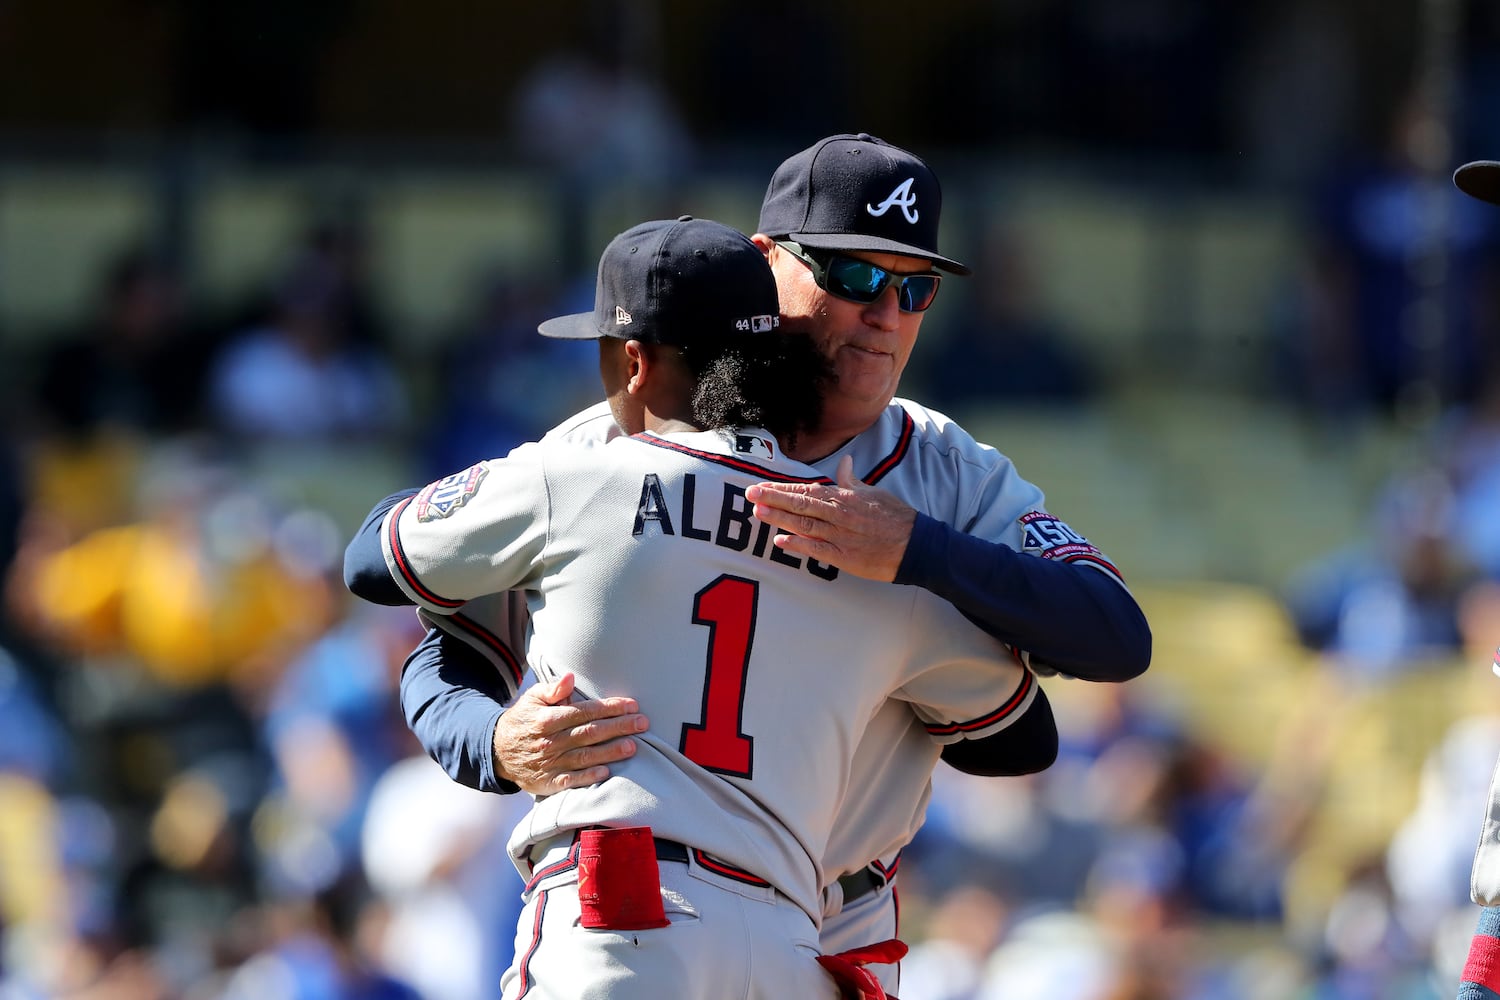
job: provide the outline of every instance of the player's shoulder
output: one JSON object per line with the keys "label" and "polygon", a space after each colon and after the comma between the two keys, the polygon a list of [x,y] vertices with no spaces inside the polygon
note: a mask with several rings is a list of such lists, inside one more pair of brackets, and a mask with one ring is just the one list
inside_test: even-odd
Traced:
{"label": "player's shoulder", "polygon": [[622,432],[616,422],[608,400],[603,400],[562,420],[542,437],[543,442],[551,443],[559,441],[585,445],[602,444],[621,436]]}
{"label": "player's shoulder", "polygon": [[881,423],[891,427],[905,425],[914,446],[921,449],[934,449],[985,464],[1009,464],[1009,459],[995,446],[980,440],[956,420],[943,412],[910,399],[895,397],[882,416]]}

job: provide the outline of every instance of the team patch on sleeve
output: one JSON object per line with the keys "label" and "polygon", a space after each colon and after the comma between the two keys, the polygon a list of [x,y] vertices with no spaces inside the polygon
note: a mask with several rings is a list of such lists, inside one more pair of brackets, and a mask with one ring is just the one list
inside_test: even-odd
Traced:
{"label": "team patch on sleeve", "polygon": [[1117,579],[1121,579],[1119,571],[1098,548],[1059,519],[1045,511],[1035,510],[1022,515],[1018,520],[1022,530],[1022,551],[1045,559],[1087,563],[1107,572]]}
{"label": "team patch on sleeve", "polygon": [[462,471],[446,477],[424,488],[414,499],[414,509],[417,520],[423,523],[449,517],[475,495],[488,472],[487,463],[481,462]]}

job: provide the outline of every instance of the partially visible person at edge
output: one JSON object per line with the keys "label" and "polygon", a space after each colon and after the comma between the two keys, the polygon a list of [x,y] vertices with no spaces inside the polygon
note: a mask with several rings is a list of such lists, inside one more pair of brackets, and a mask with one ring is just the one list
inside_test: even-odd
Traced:
{"label": "partially visible person at edge", "polygon": [[[754,240],[777,278],[784,325],[817,341],[836,369],[818,428],[799,437],[796,454],[839,485],[753,489],[757,517],[792,533],[786,551],[817,558],[853,573],[925,588],[942,597],[1037,669],[1092,681],[1123,682],[1147,670],[1151,653],[1150,626],[1115,568],[1095,546],[1045,510],[1042,490],[1021,478],[1009,460],[938,412],[894,395],[943,271],[962,276],[969,269],[937,250],[942,190],[923,159],[870,135],[830,135],[783,161],[770,180]],[[419,740],[456,781],[485,790],[545,793],[603,780],[610,764],[629,758],[647,724],[633,698],[574,701],[570,679],[531,688],[506,710],[506,675],[524,644],[524,617],[506,618],[506,606],[525,605],[511,594],[471,602],[458,617],[475,652],[443,660],[433,643],[415,652],[402,675],[402,707]],[[890,703],[871,721],[855,759],[855,778],[824,860],[827,885],[821,940],[826,951],[839,952],[896,936],[898,912],[893,884],[901,851],[922,823],[937,757],[965,772],[987,775],[1031,773],[1049,766],[1057,749],[1012,733],[937,748],[906,706]],[[346,552],[345,579],[353,593],[377,603],[407,603],[385,570],[378,530],[383,515],[412,492],[408,489],[379,502]],[[601,403],[561,422],[548,436],[597,441],[640,430],[639,418]],[[881,980],[894,992],[899,970],[882,966]],[[838,475],[841,462],[852,465],[855,475]]]}
{"label": "partially visible person at edge", "polygon": [[783,454],[818,417],[826,360],[808,337],[781,332],[776,279],[755,244],[730,227],[687,217],[635,226],[614,239],[601,257],[594,309],[542,323],[545,336],[597,340],[602,380],[622,423],[638,408],[644,432],[597,446],[554,439],[526,445],[439,480],[393,508],[381,529],[388,571],[429,620],[438,623],[475,597],[524,589],[529,610],[528,665],[543,683],[573,672],[578,690],[596,697],[629,689],[659,722],[605,781],[540,796],[509,837],[508,851],[527,884],[503,998],[681,997],[775,1000],[839,995],[824,963],[860,998],[886,994],[856,956],[823,956],[819,945],[824,855],[863,727],[887,699],[902,702],[937,743],[991,735],[1017,724],[1056,730],[1035,676],[993,637],[969,625],[951,604],[918,587],[890,587],[772,545],[773,528],[754,519],[744,493],[759,480],[807,484],[825,477]]}
{"label": "partially visible person at edge", "polygon": [[[1482,907],[1458,988],[1458,1000],[1500,1000],[1500,763],[1497,764],[1471,873],[1471,899]],[[1500,161],[1475,161],[1459,166],[1452,180],[1461,191],[1484,202],[1500,205]],[[1500,649],[1496,650],[1493,671],[1500,677]]]}

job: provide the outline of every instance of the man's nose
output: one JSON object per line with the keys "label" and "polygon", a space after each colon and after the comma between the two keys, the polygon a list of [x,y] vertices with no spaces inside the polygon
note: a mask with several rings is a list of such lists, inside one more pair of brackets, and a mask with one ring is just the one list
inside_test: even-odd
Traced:
{"label": "man's nose", "polygon": [[867,305],[863,311],[863,317],[867,323],[880,329],[895,329],[900,320],[899,293],[897,283],[893,281],[885,288],[875,300]]}

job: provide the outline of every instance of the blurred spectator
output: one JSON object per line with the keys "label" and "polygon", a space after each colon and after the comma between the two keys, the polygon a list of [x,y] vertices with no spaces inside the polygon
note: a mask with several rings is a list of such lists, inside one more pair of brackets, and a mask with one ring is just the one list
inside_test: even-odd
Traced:
{"label": "blurred spectator", "polygon": [[1429,109],[1411,96],[1393,114],[1384,148],[1366,160],[1348,163],[1325,184],[1312,211],[1310,247],[1282,341],[1282,382],[1313,414],[1336,423],[1369,415],[1391,416],[1419,390],[1430,390],[1443,405],[1471,399],[1479,388],[1485,353],[1484,322],[1494,316],[1493,296],[1500,294],[1500,241],[1494,209],[1459,193],[1446,173],[1431,170],[1437,122]]}
{"label": "blurred spectator", "polygon": [[241,680],[275,664],[327,626],[337,591],[329,574],[339,531],[315,512],[279,510],[229,465],[192,449],[162,448],[146,468],[136,521],[96,532],[48,551],[44,539],[30,555],[28,586],[12,588],[23,621],[62,651],[107,662],[120,657],[158,683],[186,686]]}
{"label": "blurred spectator", "polygon": [[93,313],[81,328],[49,339],[39,363],[38,414],[47,433],[81,439],[103,431],[129,432],[140,435],[176,434],[194,427],[200,416],[199,391],[213,344],[188,320],[178,271],[163,259],[143,250],[133,250],[116,259],[105,275]]}
{"label": "blurred spectator", "polygon": [[[419,452],[426,480],[433,480],[473,463],[477,458],[504,455],[519,444],[539,438],[561,418],[597,401],[600,394],[596,352],[587,346],[537,335],[537,323],[557,313],[557,289],[542,280],[497,274],[481,284],[474,317],[458,336],[450,339],[440,362],[441,391]],[[590,276],[587,294],[592,302],[593,280]]]}
{"label": "blurred spectator", "polygon": [[1500,757],[1500,715],[1486,714],[1457,719],[1423,761],[1415,806],[1391,839],[1385,858],[1385,876],[1391,888],[1393,916],[1416,941],[1430,941],[1453,911],[1460,911],[1472,921],[1474,910],[1469,893],[1469,875],[1479,834],[1479,823],[1496,760]]}
{"label": "blurred spectator", "polygon": [[236,968],[212,1000],[258,1000],[272,996],[282,1000],[427,1000],[410,985],[390,972],[382,963],[377,950],[389,916],[385,904],[356,871],[305,897],[297,896],[276,905],[278,939]]}
{"label": "blurred spectator", "polygon": [[979,886],[959,886],[937,899],[935,909],[926,924],[920,941],[914,945],[900,965],[900,989],[905,995],[933,1000],[970,1000],[975,996],[985,964],[1000,941],[1009,913],[1009,906],[1000,896]]}
{"label": "blurred spectator", "polygon": [[372,884],[390,904],[390,920],[379,949],[384,962],[418,988],[427,1000],[479,1000],[496,995],[500,974],[509,966],[513,951],[513,931],[520,913],[523,882],[508,857],[504,841],[531,803],[527,796],[496,796],[457,785],[424,753],[389,767],[373,790],[362,838],[362,858]]}
{"label": "blurred spectator", "polygon": [[384,608],[350,600],[344,617],[295,656],[268,693],[261,726],[275,765],[275,780],[261,807],[270,831],[259,845],[264,857],[264,879],[281,893],[291,895],[316,893],[359,868],[361,838],[371,794],[386,770],[409,755],[415,743],[399,712],[397,686],[402,663],[423,633],[415,615],[407,609]]}
{"label": "blurred spectator", "polygon": [[575,6],[574,15],[583,42],[575,46],[537,54],[539,58],[517,84],[512,99],[510,132],[517,148],[534,161],[579,179],[663,181],[680,177],[690,168],[697,149],[673,99],[651,76],[646,61],[655,48],[658,12],[654,8],[589,0]]}
{"label": "blurred spectator", "polygon": [[[1486,370],[1481,387],[1472,402],[1451,407],[1436,426],[1426,449],[1449,481],[1454,494],[1453,522],[1451,532],[1454,543],[1487,579],[1500,581],[1500,498],[1500,363]],[[1496,342],[1497,361],[1500,361],[1500,342]]]}
{"label": "blurred spectator", "polygon": [[1452,533],[1454,497],[1445,476],[1436,470],[1424,469],[1393,479],[1380,498],[1366,540],[1313,560],[1293,577],[1286,590],[1287,608],[1306,647],[1328,655],[1332,663],[1348,677],[1374,681],[1388,678],[1424,660],[1440,659],[1465,648],[1461,617],[1464,595],[1475,578],[1466,553],[1455,546]]}
{"label": "blurred spectator", "polygon": [[934,394],[952,408],[1048,402],[1075,402],[1093,395],[1098,379],[1069,331],[1045,313],[1031,264],[1033,256],[1019,234],[1001,222],[991,225],[976,265],[973,307],[933,345],[933,351],[921,355],[921,369]]}
{"label": "blurred spectator", "polygon": [[344,441],[395,441],[408,424],[408,389],[392,360],[374,340],[350,270],[356,264],[355,249],[345,240],[318,232],[307,251],[297,256],[274,292],[271,311],[265,322],[234,333],[215,357],[210,374],[209,405],[219,429],[248,442],[334,443]]}

